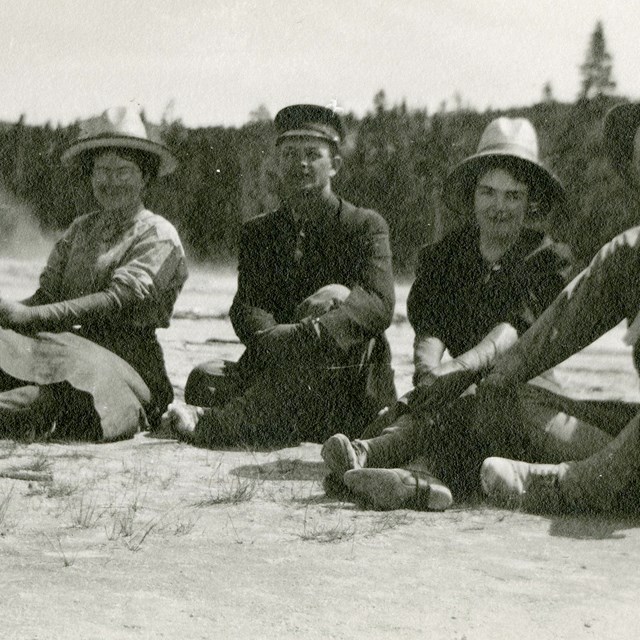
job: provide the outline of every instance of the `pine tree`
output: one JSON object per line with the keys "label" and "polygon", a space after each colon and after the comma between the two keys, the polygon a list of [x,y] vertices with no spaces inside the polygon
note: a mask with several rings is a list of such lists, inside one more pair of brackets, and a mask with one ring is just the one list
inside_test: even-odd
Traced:
{"label": "pine tree", "polygon": [[585,62],[580,67],[581,73],[583,77],[582,82],[582,87],[580,95],[581,99],[589,99],[609,94],[615,89],[616,84],[612,77],[612,58],[607,50],[602,22],[598,21],[591,37],[590,43]]}
{"label": "pine tree", "polygon": [[543,85],[542,94],[542,102],[545,104],[551,104],[555,102],[555,98],[553,93],[553,89],[550,81],[548,81]]}

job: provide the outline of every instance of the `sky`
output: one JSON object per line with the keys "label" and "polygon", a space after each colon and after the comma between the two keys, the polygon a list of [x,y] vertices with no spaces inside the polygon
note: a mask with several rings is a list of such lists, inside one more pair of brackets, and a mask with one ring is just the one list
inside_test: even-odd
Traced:
{"label": "sky", "polygon": [[107,107],[131,102],[142,106],[151,121],[180,119],[188,127],[242,125],[261,104],[273,115],[285,105],[302,102],[337,105],[360,116],[372,108],[374,94],[383,89],[390,105],[405,100],[409,107],[437,110],[443,102],[453,108],[457,95],[464,105],[480,110],[530,105],[541,100],[543,86],[549,81],[556,100],[573,101],[580,90],[580,68],[597,21],[602,20],[618,94],[640,100],[640,53],[637,45],[640,27],[640,3],[626,0],[19,0],[2,0],[0,7],[0,49],[4,66],[0,78],[0,120],[15,121],[24,113],[28,124],[65,124],[100,113]]}

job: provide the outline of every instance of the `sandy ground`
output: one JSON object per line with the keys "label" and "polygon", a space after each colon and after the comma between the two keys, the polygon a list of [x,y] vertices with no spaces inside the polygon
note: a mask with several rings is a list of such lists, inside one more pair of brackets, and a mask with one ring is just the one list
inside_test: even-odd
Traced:
{"label": "sandy ground", "polygon": [[[535,516],[483,506],[459,507],[442,514],[409,511],[375,512],[325,497],[320,486],[325,469],[316,443],[275,451],[209,451],[142,434],[129,441],[112,444],[17,444],[0,440],[0,470],[14,464],[35,480],[0,479],[0,637],[25,639],[72,638],[299,638],[560,639],[640,638],[640,519]],[[226,317],[234,286],[233,275],[195,270],[178,304],[172,327],[161,334],[170,373],[179,397],[191,366],[211,358],[236,358],[241,351]],[[637,379],[619,329],[560,368],[556,379],[574,396],[639,399]],[[406,287],[399,287],[399,304],[390,335],[400,393],[410,388],[412,335],[405,314]],[[3,296],[20,298],[31,292],[41,265],[36,261],[3,260],[0,272]]]}

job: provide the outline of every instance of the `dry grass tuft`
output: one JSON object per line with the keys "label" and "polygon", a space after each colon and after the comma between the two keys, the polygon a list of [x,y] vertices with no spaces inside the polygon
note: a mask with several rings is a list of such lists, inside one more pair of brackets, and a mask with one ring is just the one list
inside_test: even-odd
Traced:
{"label": "dry grass tuft", "polygon": [[253,498],[256,493],[259,483],[255,478],[249,478],[233,477],[231,481],[221,486],[216,487],[216,492],[210,487],[208,496],[194,503],[192,505],[199,508],[223,504],[237,504],[249,501]]}
{"label": "dry grass tuft", "polygon": [[71,556],[66,553],[62,546],[61,540],[58,534],[56,537],[55,542],[45,534],[43,534],[51,546],[62,562],[64,567],[69,567],[74,565],[77,555],[77,554]]}
{"label": "dry grass tuft", "polygon": [[317,522],[312,525],[308,525],[306,519],[303,525],[303,532],[298,536],[305,541],[313,541],[321,543],[332,543],[348,541],[354,538],[357,532],[356,527],[354,523],[343,523],[340,518],[337,523],[331,524],[324,522]]}
{"label": "dry grass tuft", "polygon": [[86,529],[95,526],[103,514],[107,510],[98,508],[97,496],[84,493],[77,498],[69,501],[69,509],[71,516],[72,526]]}
{"label": "dry grass tuft", "polygon": [[56,498],[69,497],[78,491],[79,487],[78,483],[71,483],[59,481],[45,484],[43,488],[47,498]]}
{"label": "dry grass tuft", "polygon": [[4,523],[8,509],[12,499],[13,495],[14,486],[12,485],[6,494],[0,497],[0,526]]}

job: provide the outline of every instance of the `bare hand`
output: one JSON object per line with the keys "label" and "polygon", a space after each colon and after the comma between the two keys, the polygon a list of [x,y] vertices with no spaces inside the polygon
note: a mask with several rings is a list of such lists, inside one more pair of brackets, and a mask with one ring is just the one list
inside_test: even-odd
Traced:
{"label": "bare hand", "polygon": [[188,439],[193,439],[194,433],[199,420],[204,413],[203,408],[176,401],[169,405],[166,411],[161,418],[161,429],[169,431]]}

